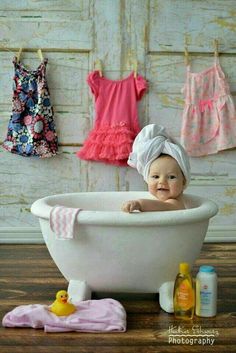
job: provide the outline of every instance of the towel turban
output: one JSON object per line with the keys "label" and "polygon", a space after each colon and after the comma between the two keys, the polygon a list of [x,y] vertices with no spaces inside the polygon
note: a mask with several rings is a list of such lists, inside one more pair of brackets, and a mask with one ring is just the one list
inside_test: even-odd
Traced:
{"label": "towel turban", "polygon": [[148,181],[149,170],[152,162],[156,159],[162,154],[166,154],[171,156],[176,160],[184,175],[186,180],[186,187],[190,181],[190,165],[188,156],[183,147],[173,140],[166,132],[164,127],[155,124],[151,124],[144,127],[136,137],[132,147],[132,151],[129,156],[127,163],[132,167],[136,168],[143,177],[146,182]]}

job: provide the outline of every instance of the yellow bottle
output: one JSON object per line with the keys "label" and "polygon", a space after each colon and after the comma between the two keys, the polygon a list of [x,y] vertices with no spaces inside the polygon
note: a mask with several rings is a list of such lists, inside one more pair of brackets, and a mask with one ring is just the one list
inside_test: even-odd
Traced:
{"label": "yellow bottle", "polygon": [[174,312],[175,318],[180,319],[188,320],[193,318],[195,303],[195,299],[194,292],[193,283],[191,275],[189,271],[189,267],[188,263],[180,263],[179,268],[179,272],[176,278],[174,288]]}

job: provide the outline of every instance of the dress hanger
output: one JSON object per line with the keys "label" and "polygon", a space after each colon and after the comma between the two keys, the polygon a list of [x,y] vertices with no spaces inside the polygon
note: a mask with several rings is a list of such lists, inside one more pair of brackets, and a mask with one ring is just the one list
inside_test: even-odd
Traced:
{"label": "dress hanger", "polygon": [[216,39],[214,39],[214,50],[215,48],[214,53],[215,57],[219,57],[219,50],[218,49],[219,45],[219,41]]}
{"label": "dress hanger", "polygon": [[100,59],[97,59],[94,64],[95,70],[96,68],[99,72],[99,76],[102,77],[103,76],[102,71],[103,71],[102,68],[102,63]]}
{"label": "dress hanger", "polygon": [[190,62],[188,49],[187,48],[187,44],[184,49],[185,61],[185,65],[188,66],[189,66]]}
{"label": "dress hanger", "polygon": [[[23,49],[24,48],[20,48],[18,53],[16,57],[17,57],[17,63],[19,63],[20,59]],[[39,57],[42,62],[44,59],[42,52],[41,48],[40,50],[39,48],[37,51]]]}
{"label": "dress hanger", "polygon": [[16,57],[17,57],[17,63],[19,63],[20,59],[23,49],[24,48],[20,48],[18,53]]}
{"label": "dress hanger", "polygon": [[44,59],[42,52],[41,48],[40,50],[39,48],[37,51],[39,57],[42,62]]}
{"label": "dress hanger", "polygon": [[134,59],[133,62],[133,67],[134,77],[136,80],[137,76],[138,67],[138,63],[137,59]]}
{"label": "dress hanger", "polygon": [[188,38],[187,34],[185,34],[184,39],[184,51],[185,61],[185,65],[188,66],[190,65],[190,59],[188,49]]}

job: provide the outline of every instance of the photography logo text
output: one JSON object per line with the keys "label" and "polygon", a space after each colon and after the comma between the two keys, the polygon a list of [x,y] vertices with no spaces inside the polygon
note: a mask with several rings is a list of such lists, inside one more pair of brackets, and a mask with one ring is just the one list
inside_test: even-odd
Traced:
{"label": "photography logo text", "polygon": [[210,345],[214,345],[216,339],[219,335],[219,334],[218,330],[214,329],[209,329],[203,328],[199,325],[193,325],[190,329],[189,327],[177,326],[171,325],[168,330],[168,344],[179,345],[183,344],[188,345],[203,345],[201,346]]}

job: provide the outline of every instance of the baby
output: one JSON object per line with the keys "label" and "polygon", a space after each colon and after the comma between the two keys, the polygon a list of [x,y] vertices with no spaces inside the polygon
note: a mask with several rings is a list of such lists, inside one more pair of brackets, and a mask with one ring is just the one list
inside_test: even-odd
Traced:
{"label": "baby", "polygon": [[171,139],[165,131],[164,127],[153,124],[150,124],[143,128],[136,138],[133,145],[132,152],[129,157],[128,164],[133,167],[136,167],[139,173],[142,174],[148,186],[148,190],[155,199],[142,199],[126,201],[121,208],[125,212],[131,212],[138,210],[142,212],[149,211],[166,211],[184,209],[183,192],[190,180],[190,168],[189,159],[183,147]]}

